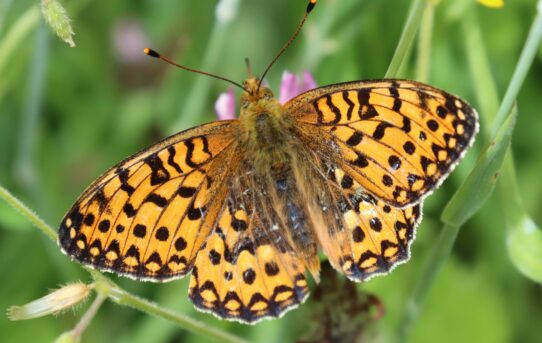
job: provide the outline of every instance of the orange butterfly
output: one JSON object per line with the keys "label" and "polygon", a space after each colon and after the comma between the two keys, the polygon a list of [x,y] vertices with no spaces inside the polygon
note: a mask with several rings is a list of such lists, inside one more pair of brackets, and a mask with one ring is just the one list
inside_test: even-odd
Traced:
{"label": "orange butterfly", "polygon": [[[308,294],[307,270],[317,282],[320,267],[318,252],[323,251],[333,267],[354,281],[364,281],[376,275],[388,273],[393,267],[409,258],[409,249],[421,216],[421,201],[436,188],[454,168],[472,143],[477,130],[477,113],[466,102],[439,89],[413,81],[393,80],[357,81],[332,85],[308,91],[281,105],[269,89],[261,86],[261,77],[244,81],[239,119],[213,122],[178,133],[126,159],[108,171],[86,189],[62,221],[59,233],[60,246],[65,253],[83,264],[140,280],[163,281],[182,277],[192,271],[188,295],[197,308],[214,314],[221,318],[252,323],[262,318],[277,317],[305,300]],[[293,40],[316,1],[311,0],[302,23],[277,58]],[[146,50],[147,54],[174,63],[152,50]]]}

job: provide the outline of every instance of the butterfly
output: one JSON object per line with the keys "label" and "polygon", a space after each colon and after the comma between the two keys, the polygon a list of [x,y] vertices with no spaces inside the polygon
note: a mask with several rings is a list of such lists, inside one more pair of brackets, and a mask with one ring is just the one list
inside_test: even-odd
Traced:
{"label": "butterfly", "polygon": [[[310,90],[282,105],[261,82],[261,78],[251,77],[242,84],[241,106],[239,119],[213,122],[180,132],[124,160],[106,172],[86,189],[61,222],[58,241],[63,252],[83,264],[140,280],[163,281],[180,278],[190,273],[189,298],[197,308],[222,318],[247,323],[280,316],[304,301],[309,293],[307,274],[318,282],[320,268],[319,251],[323,253],[334,268],[353,281],[365,281],[376,275],[388,273],[397,265],[408,260],[410,247],[422,214],[422,202],[451,172],[471,145],[478,130],[477,112],[465,101],[440,89],[414,81],[391,79],[340,83]],[[147,54],[162,58],[158,53],[148,49]]]}

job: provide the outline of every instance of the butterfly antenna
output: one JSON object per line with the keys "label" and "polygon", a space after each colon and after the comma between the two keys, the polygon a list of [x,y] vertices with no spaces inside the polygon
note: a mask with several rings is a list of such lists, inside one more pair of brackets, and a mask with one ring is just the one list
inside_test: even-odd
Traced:
{"label": "butterfly antenna", "polygon": [[249,77],[250,78],[251,78],[255,75],[253,75],[253,71],[251,63],[248,57],[246,57],[245,60],[245,62],[247,70]]}
{"label": "butterfly antenna", "polygon": [[194,69],[181,65],[166,57],[161,55],[161,54],[154,50],[149,48],[145,48],[144,51],[145,54],[151,57],[159,59],[169,64],[177,67],[184,70],[195,73],[204,75],[227,82],[236,86],[246,91],[247,91],[242,85],[236,82],[226,78],[217,75],[202,71]]}
{"label": "butterfly antenna", "polygon": [[274,64],[287,49],[292,43],[296,38],[301,30],[308,16],[315,6],[318,0],[309,0],[305,13],[300,23],[295,31],[290,38],[285,44],[279,51],[275,57],[265,70],[260,79],[257,90],[259,90],[264,78],[270,69]]}

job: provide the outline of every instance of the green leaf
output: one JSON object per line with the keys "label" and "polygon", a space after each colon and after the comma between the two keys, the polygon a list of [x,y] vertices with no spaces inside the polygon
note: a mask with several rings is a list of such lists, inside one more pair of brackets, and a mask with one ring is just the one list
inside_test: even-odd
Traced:
{"label": "green leaf", "polygon": [[536,282],[542,283],[542,232],[531,219],[531,218],[524,213],[518,218],[519,220],[513,225],[508,227],[507,246],[509,256],[514,265],[522,274]]}

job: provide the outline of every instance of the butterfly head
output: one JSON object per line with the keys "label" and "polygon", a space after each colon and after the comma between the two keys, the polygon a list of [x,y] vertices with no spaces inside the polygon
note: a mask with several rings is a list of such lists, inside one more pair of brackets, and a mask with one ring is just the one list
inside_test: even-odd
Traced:
{"label": "butterfly head", "polygon": [[243,84],[244,91],[243,92],[240,100],[242,109],[247,109],[253,106],[261,106],[265,103],[276,101],[273,92],[268,88],[260,85],[260,81],[257,77],[253,77],[246,80]]}
{"label": "butterfly head", "polygon": [[248,138],[249,145],[257,145],[256,142],[269,142],[269,139],[275,140],[278,136],[277,131],[283,131],[285,118],[282,106],[274,96],[272,91],[268,88],[260,85],[260,80],[255,77],[251,77],[243,83],[244,90],[240,98],[241,107],[239,116]]}

